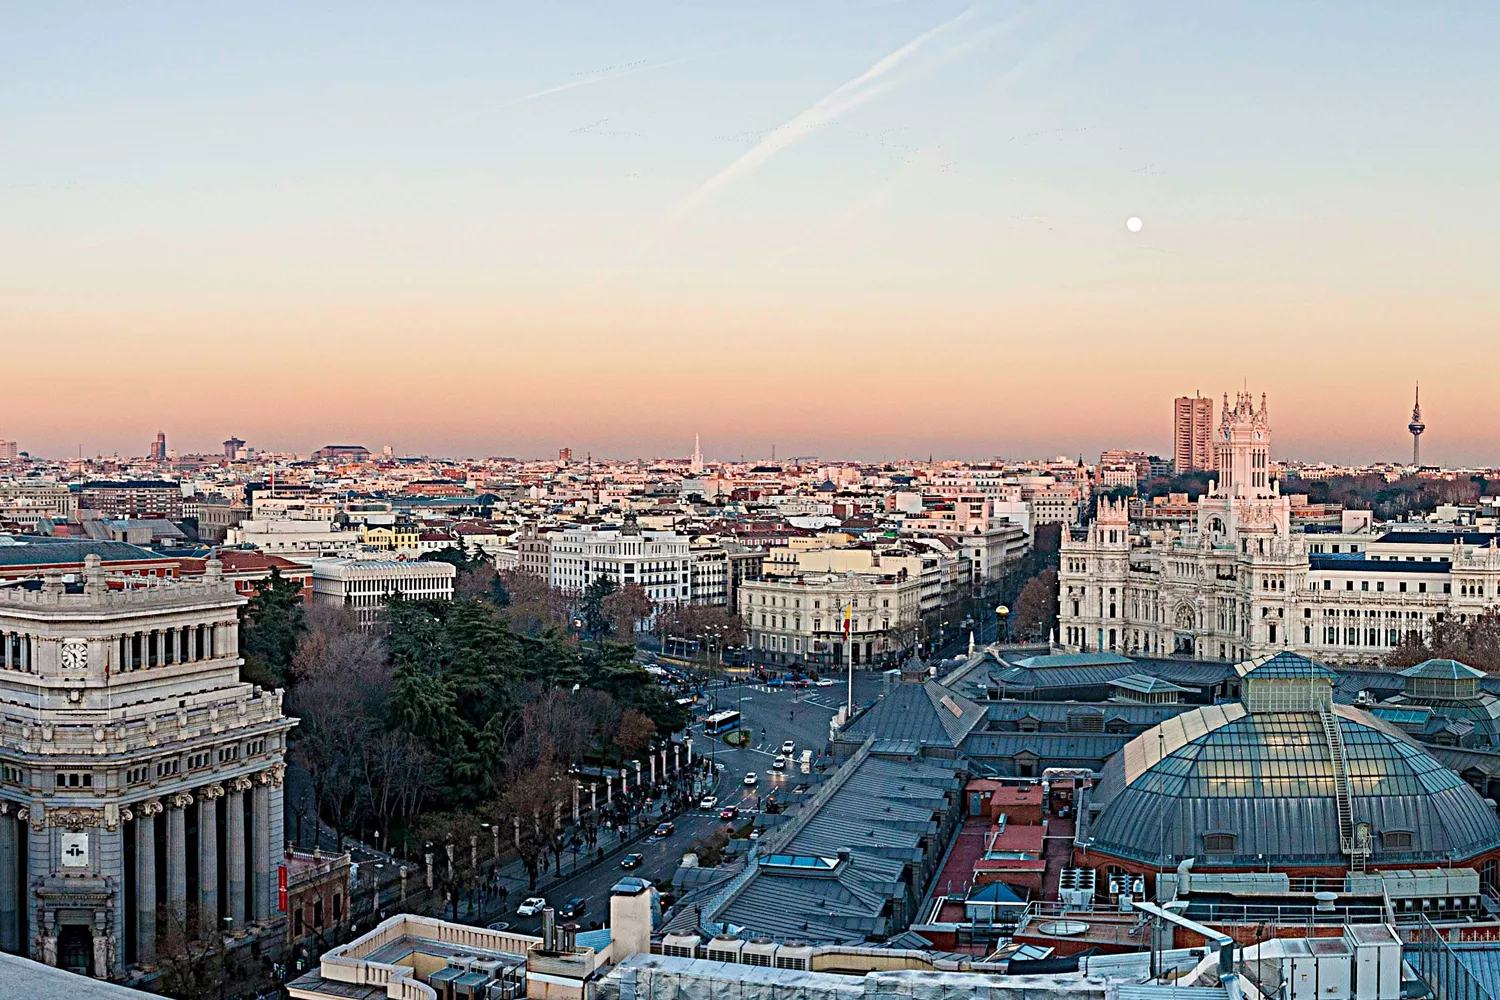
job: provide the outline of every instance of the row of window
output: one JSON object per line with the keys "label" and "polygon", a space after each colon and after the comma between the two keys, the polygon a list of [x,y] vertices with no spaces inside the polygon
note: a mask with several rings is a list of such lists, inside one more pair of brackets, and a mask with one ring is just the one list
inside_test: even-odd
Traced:
{"label": "row of window", "polygon": [[[788,627],[788,620],[786,616],[769,615],[769,625],[767,614],[760,614],[759,623],[762,628],[779,628],[785,631]],[[850,621],[850,631],[874,631],[874,618],[863,619],[864,627],[860,629],[860,619],[853,617]],[[811,621],[811,629],[814,633],[823,631],[823,619],[814,617]],[[793,616],[791,629],[799,632],[802,628],[802,618]],[[889,618],[882,617],[880,630],[888,630],[890,626]],[[835,620],[833,631],[843,631],[842,619]]]}
{"label": "row of window", "polygon": [[[1386,592],[1386,580],[1376,580],[1375,592]],[[1424,581],[1418,581],[1416,593],[1428,593],[1428,584]],[[1398,581],[1398,593],[1408,593],[1408,581]],[[1360,591],[1365,592],[1371,591],[1370,580],[1360,581]],[[1332,590],[1332,581],[1325,578],[1322,582],[1324,591]],[[1349,591],[1354,591],[1354,580],[1346,580],[1344,590]],[[1442,593],[1451,593],[1451,583],[1445,581],[1442,585]],[[1316,589],[1316,583],[1310,581],[1308,589]]]}
{"label": "row of window", "polygon": [[[1203,835],[1204,850],[1206,855],[1234,855],[1238,854],[1237,835],[1232,833],[1207,833]],[[1385,851],[1409,851],[1413,848],[1414,836],[1413,831],[1394,830],[1381,832],[1380,836],[1382,847]]]}
{"label": "row of window", "polygon": [[[787,607],[787,598],[783,596],[777,597],[772,595],[769,600],[767,594],[760,594],[757,601],[756,595],[752,595],[749,603]],[[830,609],[841,609],[847,604],[858,609],[861,605],[858,597],[848,601],[841,597],[830,603]],[[871,608],[875,608],[875,597],[866,597],[865,606]],[[812,604],[813,609],[821,609],[823,605],[822,599],[813,599]],[[792,602],[792,607],[801,609],[801,599],[793,597]],[[881,607],[890,608],[890,598],[881,598]]]}

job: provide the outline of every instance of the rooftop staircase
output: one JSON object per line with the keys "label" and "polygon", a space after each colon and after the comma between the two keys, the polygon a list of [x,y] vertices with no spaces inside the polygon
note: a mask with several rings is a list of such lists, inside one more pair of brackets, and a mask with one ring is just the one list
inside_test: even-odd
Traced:
{"label": "rooftop staircase", "polygon": [[1352,811],[1352,803],[1349,786],[1347,761],[1341,731],[1336,714],[1328,708],[1320,708],[1319,714],[1332,759],[1341,851],[1349,857],[1351,873],[1364,873],[1369,849],[1368,843],[1357,843]]}

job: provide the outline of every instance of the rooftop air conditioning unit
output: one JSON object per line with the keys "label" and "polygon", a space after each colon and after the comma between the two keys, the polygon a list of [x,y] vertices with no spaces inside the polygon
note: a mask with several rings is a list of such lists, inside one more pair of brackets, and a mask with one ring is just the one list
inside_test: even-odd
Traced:
{"label": "rooftop air conditioning unit", "polygon": [[770,939],[761,937],[753,939],[744,945],[741,955],[741,962],[750,965],[764,967],[773,967],[777,949],[776,943]]}
{"label": "rooftop air conditioning unit", "polygon": [[709,941],[706,950],[706,958],[711,961],[730,962],[737,963],[741,962],[741,954],[746,943],[740,939],[727,935],[718,935]]}

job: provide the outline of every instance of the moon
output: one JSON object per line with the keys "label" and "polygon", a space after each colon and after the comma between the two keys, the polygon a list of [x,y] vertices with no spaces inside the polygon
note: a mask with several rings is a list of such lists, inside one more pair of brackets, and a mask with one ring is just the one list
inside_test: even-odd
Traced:
{"label": "moon", "polygon": [[1136,233],[1140,232],[1143,226],[1142,220],[1138,217],[1132,216],[1126,220],[1126,228],[1132,233]]}

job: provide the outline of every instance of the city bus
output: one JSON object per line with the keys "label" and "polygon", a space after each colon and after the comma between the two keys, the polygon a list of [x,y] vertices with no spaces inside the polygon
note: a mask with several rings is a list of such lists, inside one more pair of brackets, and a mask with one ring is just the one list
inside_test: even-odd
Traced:
{"label": "city bus", "polygon": [[710,734],[719,734],[737,729],[741,722],[741,713],[733,710],[726,710],[707,716],[704,721],[704,732]]}

